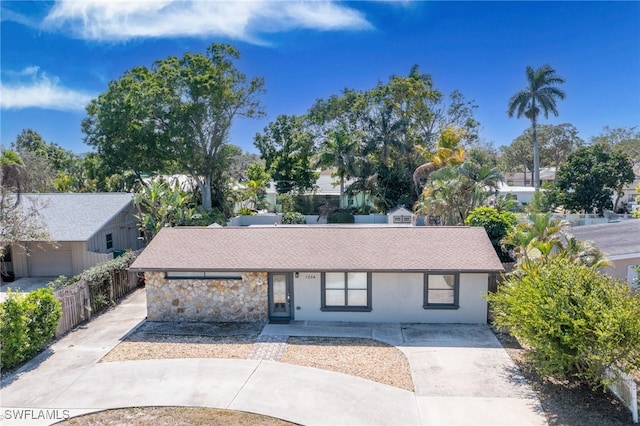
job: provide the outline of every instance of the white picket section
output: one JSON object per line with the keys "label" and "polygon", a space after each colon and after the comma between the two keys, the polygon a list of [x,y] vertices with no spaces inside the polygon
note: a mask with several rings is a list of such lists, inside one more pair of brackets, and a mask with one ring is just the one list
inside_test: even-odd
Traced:
{"label": "white picket section", "polygon": [[615,372],[609,369],[605,370],[605,377],[613,379],[612,383],[608,385],[608,389],[622,401],[632,413],[632,417],[633,423],[638,423],[638,412],[637,389],[636,381],[622,372]]}

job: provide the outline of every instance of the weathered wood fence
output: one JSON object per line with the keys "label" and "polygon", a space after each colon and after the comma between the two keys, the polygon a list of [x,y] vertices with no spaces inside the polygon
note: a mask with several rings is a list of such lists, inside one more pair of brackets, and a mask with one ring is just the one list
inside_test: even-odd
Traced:
{"label": "weathered wood fence", "polygon": [[126,295],[138,287],[138,278],[136,274],[123,270],[116,270],[112,272],[110,283],[107,279],[103,283],[93,284],[88,284],[84,279],[54,292],[54,296],[62,303],[62,315],[55,333],[56,338],[63,335],[84,321],[88,321],[91,317]]}

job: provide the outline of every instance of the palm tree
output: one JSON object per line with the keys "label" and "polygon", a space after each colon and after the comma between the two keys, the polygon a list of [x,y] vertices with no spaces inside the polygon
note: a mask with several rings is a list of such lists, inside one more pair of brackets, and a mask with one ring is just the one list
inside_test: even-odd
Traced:
{"label": "palm tree", "polygon": [[531,120],[532,125],[533,143],[533,169],[534,186],[537,190],[540,186],[539,168],[540,164],[540,157],[537,136],[537,124],[539,113],[542,111],[546,119],[550,111],[557,117],[556,99],[565,99],[565,93],[554,85],[565,83],[564,79],[556,74],[556,71],[547,64],[535,70],[528,65],[526,69],[526,73],[528,84],[527,88],[516,93],[510,98],[508,112],[509,118],[515,115],[519,119],[522,115]]}
{"label": "palm tree", "polygon": [[332,167],[336,167],[335,175],[340,179],[340,209],[344,208],[345,180],[351,175],[353,159],[354,159],[358,145],[348,132],[347,126],[343,124],[336,130],[324,141],[319,158],[319,165]]}
{"label": "palm tree", "polygon": [[450,165],[457,165],[463,163],[465,156],[465,151],[458,145],[465,132],[450,126],[443,130],[440,136],[435,153],[423,152],[426,150],[420,146],[415,147],[427,155],[428,161],[416,168],[413,175],[413,179],[416,189],[419,195],[430,174],[437,170]]}
{"label": "palm tree", "polygon": [[439,215],[444,225],[462,225],[471,211],[477,207],[486,204],[490,197],[496,195],[498,185],[502,180],[502,176],[497,170],[486,164],[482,166],[471,162],[467,162],[457,166],[447,166],[432,173],[414,210],[419,214]]}

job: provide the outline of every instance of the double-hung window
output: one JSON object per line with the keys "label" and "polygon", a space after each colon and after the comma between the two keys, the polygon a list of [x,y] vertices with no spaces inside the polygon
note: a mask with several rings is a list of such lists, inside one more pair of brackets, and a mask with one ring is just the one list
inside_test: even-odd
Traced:
{"label": "double-hung window", "polygon": [[322,298],[321,310],[326,311],[371,311],[371,274],[366,272],[327,272],[322,274]]}
{"label": "double-hung window", "polygon": [[424,303],[423,307],[426,309],[457,309],[459,306],[459,273],[425,273],[424,280]]}

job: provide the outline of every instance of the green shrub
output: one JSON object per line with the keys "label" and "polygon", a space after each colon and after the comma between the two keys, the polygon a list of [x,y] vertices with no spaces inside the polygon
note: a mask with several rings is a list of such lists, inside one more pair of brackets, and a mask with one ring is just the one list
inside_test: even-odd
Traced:
{"label": "green shrub", "polygon": [[355,218],[353,214],[349,211],[345,210],[337,210],[328,215],[327,223],[340,224],[348,224],[355,223]]}
{"label": "green shrub", "polygon": [[48,283],[48,286],[52,288],[55,291],[75,283],[76,282],[80,280],[80,276],[74,276],[69,278],[63,275],[60,275],[59,277],[52,281]]}
{"label": "green shrub", "polygon": [[25,300],[28,311],[28,332],[31,350],[29,357],[33,355],[52,339],[62,314],[61,302],[53,296],[53,290],[45,287],[31,292],[26,295]]}
{"label": "green shrub", "polygon": [[126,251],[126,252],[114,259],[92,267],[86,270],[80,275],[80,279],[86,280],[89,285],[100,284],[106,281],[110,282],[113,271],[120,270],[126,270],[129,266],[134,261],[136,256],[134,252],[130,251]]}
{"label": "green shrub", "polygon": [[62,314],[60,302],[54,297],[52,288],[45,287],[31,292],[26,295],[10,291],[6,300],[0,304],[0,335],[2,343],[0,350],[0,367],[9,368],[29,359],[34,356],[37,352],[53,338],[60,318]]}
{"label": "green shrub", "polygon": [[495,251],[503,262],[511,262],[513,260],[509,254],[501,245],[502,239],[507,236],[509,230],[515,226],[518,220],[517,216],[513,213],[505,210],[501,211],[491,207],[478,207],[471,211],[464,222],[468,226],[484,227]]}
{"label": "green shrub", "polygon": [[495,326],[507,330],[521,342],[531,348],[530,354],[533,367],[542,375],[560,379],[575,378],[597,388],[607,383],[602,374],[605,368],[614,367],[626,373],[640,369],[640,295],[632,293],[631,286],[599,273],[596,269],[575,263],[567,259],[556,258],[546,262],[530,262],[524,270],[510,276],[497,292],[487,296],[493,310]]}
{"label": "green shrub", "polygon": [[306,220],[305,216],[300,213],[296,212],[288,212],[283,215],[282,222],[282,224],[306,224]]}
{"label": "green shrub", "polygon": [[246,207],[242,207],[238,209],[237,214],[241,216],[251,216],[255,215],[254,211],[251,209]]}

